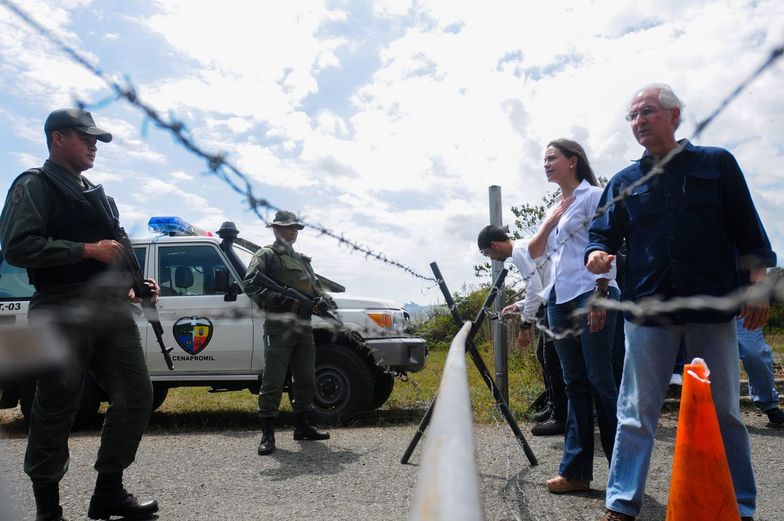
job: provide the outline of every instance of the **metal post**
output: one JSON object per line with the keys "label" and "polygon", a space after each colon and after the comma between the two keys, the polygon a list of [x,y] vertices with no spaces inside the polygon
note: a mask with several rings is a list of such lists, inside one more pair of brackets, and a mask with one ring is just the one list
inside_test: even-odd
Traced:
{"label": "metal post", "polygon": [[[493,325],[493,338],[495,369],[495,379],[496,385],[507,403],[509,402],[508,381],[507,332],[502,320],[494,320]],[[502,227],[502,206],[501,187],[493,184],[489,189],[490,224]],[[496,280],[504,265],[502,261],[492,260],[492,280]],[[493,304],[493,309],[497,317],[504,305],[503,298],[496,298]]]}

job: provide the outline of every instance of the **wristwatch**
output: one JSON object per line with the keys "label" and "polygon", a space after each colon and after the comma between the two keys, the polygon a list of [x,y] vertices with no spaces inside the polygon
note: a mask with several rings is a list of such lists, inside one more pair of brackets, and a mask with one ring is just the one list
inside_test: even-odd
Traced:
{"label": "wristwatch", "polygon": [[602,298],[607,298],[609,294],[609,286],[595,286],[593,294],[595,297]]}

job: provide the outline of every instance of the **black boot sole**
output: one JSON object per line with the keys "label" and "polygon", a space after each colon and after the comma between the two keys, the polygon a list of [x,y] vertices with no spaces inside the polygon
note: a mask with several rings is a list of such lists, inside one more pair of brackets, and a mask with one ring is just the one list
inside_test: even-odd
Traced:
{"label": "black boot sole", "polygon": [[157,519],[157,515],[158,509],[151,512],[134,514],[124,516],[120,514],[108,514],[104,513],[100,514],[92,513],[88,512],[88,518],[96,520],[100,520],[107,521],[114,517],[118,518],[117,521],[140,521],[152,519]]}

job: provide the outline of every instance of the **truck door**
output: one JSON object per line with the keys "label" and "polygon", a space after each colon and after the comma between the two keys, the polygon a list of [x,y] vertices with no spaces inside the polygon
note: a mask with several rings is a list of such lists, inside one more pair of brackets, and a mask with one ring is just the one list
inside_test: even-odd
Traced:
{"label": "truck door", "polygon": [[[166,344],[173,339],[175,344],[172,354],[176,372],[201,373],[246,374],[250,373],[253,339],[253,322],[251,314],[251,300],[244,294],[238,294],[236,300],[225,300],[225,295],[215,288],[216,273],[227,270],[231,282],[237,282],[238,274],[234,273],[217,246],[211,243],[159,243],[157,249],[157,279],[161,287],[161,294],[158,307]],[[148,366],[152,373],[169,373],[162,357],[154,352],[160,349],[152,339],[148,339]]]}
{"label": "truck door", "polygon": [[34,292],[34,288],[29,282],[26,269],[11,265],[4,261],[0,252],[0,325],[23,325],[27,323],[27,311],[30,300]]}

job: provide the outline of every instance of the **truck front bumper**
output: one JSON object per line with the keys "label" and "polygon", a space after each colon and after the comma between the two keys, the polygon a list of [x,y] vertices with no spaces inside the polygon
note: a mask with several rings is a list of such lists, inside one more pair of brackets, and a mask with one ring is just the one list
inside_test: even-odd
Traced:
{"label": "truck front bumper", "polygon": [[382,339],[373,339],[365,340],[365,344],[369,349],[377,365],[383,367],[393,370],[411,372],[418,372],[424,367],[427,351],[425,339],[420,338],[386,338]]}

